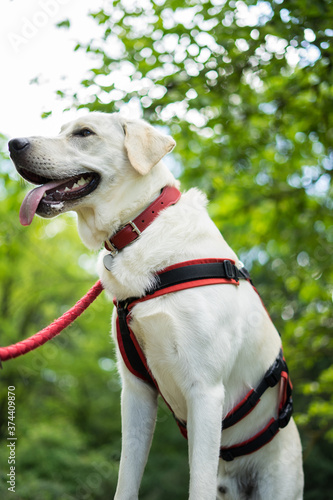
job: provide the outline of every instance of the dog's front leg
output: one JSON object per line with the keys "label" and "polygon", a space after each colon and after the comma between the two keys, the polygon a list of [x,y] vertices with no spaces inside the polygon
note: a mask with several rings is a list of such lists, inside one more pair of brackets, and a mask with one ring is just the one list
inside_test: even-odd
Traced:
{"label": "dog's front leg", "polygon": [[121,401],[122,413],[122,447],[118,483],[115,496],[115,500],[137,500],[140,485],[150,448],[155,425],[157,409],[157,390],[128,373],[123,378],[123,385]]}
{"label": "dog's front leg", "polygon": [[190,474],[190,487],[189,500],[216,500],[217,478],[221,433],[222,411],[223,397],[224,391],[222,386],[212,388],[195,388],[191,390],[190,398],[188,402],[188,418],[187,423],[189,450]]}

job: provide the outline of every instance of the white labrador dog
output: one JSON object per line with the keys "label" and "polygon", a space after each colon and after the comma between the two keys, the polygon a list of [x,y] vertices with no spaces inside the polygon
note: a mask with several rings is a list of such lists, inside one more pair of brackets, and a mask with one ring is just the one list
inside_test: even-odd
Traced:
{"label": "white labrador dog", "polygon": [[[281,340],[258,296],[248,281],[242,279],[238,287],[231,284],[203,286],[179,291],[137,304],[131,312],[131,327],[163,396],[179,420],[187,422],[190,475],[189,500],[241,499],[280,500],[298,500],[302,498],[303,478],[300,439],[293,419],[267,444],[253,453],[227,461],[219,459],[220,446],[229,447],[250,439],[263,429],[278,414],[279,384],[264,393],[259,404],[242,420],[221,433],[221,420],[241,401],[251,388],[256,388],[279,353]],[[87,248],[98,250],[116,232],[139,214],[157,198],[165,185],[178,187],[178,183],[161,160],[176,145],[172,137],[163,135],[143,121],[126,119],[117,114],[92,113],[87,116],[65,125],[56,138],[31,137],[10,140],[9,147],[11,156],[19,173],[28,181],[40,185],[27,195],[21,207],[20,216],[22,224],[29,225],[35,213],[43,217],[52,217],[69,210],[77,211],[79,233]],[[107,271],[103,264],[103,257],[111,252],[103,249],[99,263],[99,272],[105,289],[120,301],[133,297],[142,297],[155,281],[155,273],[177,263],[194,259],[229,259],[241,266],[235,254],[227,244],[207,214],[205,196],[196,189],[191,189],[176,203],[163,210],[135,241],[109,259]],[[122,449],[117,490],[114,498],[118,500],[136,500],[152,440],[156,417],[158,392],[154,387],[133,375],[126,366],[118,350],[119,369],[122,380]],[[117,313],[113,314],[113,333]]]}

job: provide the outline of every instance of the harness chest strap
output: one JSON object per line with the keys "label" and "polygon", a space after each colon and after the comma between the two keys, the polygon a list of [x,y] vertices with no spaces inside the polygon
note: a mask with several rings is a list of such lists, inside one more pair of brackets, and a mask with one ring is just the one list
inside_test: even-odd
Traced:
{"label": "harness chest strap", "polygon": [[[117,339],[120,351],[127,368],[136,376],[154,386],[163,397],[157,383],[149,369],[146,359],[129,325],[130,321],[130,313],[135,304],[163,295],[185,289],[216,284],[228,284],[239,285],[239,279],[244,279],[250,282],[253,286],[248,273],[245,269],[238,269],[233,261],[225,259],[203,259],[185,262],[171,266],[157,274],[158,281],[155,287],[140,298],[132,298],[121,302],[113,301],[117,307]],[[259,402],[262,395],[269,387],[273,387],[280,382],[283,389],[279,407],[279,415],[277,419],[272,419],[263,430],[249,440],[229,448],[221,448],[220,453],[221,458],[228,461],[240,456],[252,453],[271,441],[280,429],[286,426],[290,419],[292,411],[292,387],[288,373],[288,369],[281,350],[273,365],[268,369],[262,381],[256,389],[252,389],[235,408],[233,408],[223,420],[222,425],[224,429],[232,426],[249,414]],[[186,423],[178,420],[175,416],[168,402],[163,398],[169,408],[173,414],[183,436],[187,438]]]}

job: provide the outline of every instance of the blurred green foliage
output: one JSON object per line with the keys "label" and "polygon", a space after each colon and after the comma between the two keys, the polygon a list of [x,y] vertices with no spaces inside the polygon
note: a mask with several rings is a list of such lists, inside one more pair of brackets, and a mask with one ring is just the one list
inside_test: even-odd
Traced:
{"label": "blurred green foliage", "polygon": [[[305,499],[331,499],[333,399],[332,268],[333,77],[332,42],[333,3],[328,0],[222,1],[116,0],[91,15],[101,27],[101,37],[75,47],[91,56],[92,71],[72,98],[76,107],[111,112],[138,109],[152,124],[163,127],[177,139],[177,146],[169,162],[186,188],[197,185],[208,194],[212,218],[249,269],[275,323],[281,333],[295,391],[295,416],[302,435],[306,477]],[[77,322],[54,341],[26,357],[6,363],[0,390],[1,453],[0,458],[0,498],[39,499],[107,499],[114,494],[120,448],[119,385],[112,346],[108,334],[111,305],[103,295]],[[25,338],[49,323],[82,296],[97,278],[93,270],[96,257],[82,248],[71,214],[49,221],[36,220],[29,230],[19,227],[18,212],[23,190],[6,158],[2,157],[0,190],[1,344],[7,344]],[[187,495],[187,469],[186,444],[162,405],[153,446],[141,490],[142,500],[184,499]],[[7,456],[4,452],[6,433],[6,393],[8,384],[17,386],[17,462],[18,476],[16,497],[6,491]],[[70,29],[69,21],[58,25]]]}

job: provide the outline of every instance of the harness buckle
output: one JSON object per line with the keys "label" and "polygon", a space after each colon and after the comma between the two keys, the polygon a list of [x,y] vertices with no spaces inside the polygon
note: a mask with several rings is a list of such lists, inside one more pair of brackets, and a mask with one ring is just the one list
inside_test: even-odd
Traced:
{"label": "harness buckle", "polygon": [[224,260],[223,263],[224,270],[226,277],[226,278],[231,279],[238,281],[238,278],[235,269],[235,267],[230,260]]}
{"label": "harness buckle", "polygon": [[276,359],[273,364],[267,371],[264,378],[269,387],[273,387],[280,381],[281,377],[282,367],[283,369],[284,363],[282,357],[282,353],[281,350],[279,355]]}
{"label": "harness buckle", "polygon": [[293,410],[293,402],[291,396],[281,411],[278,418],[279,425],[280,429],[286,427],[289,422],[290,421]]}

